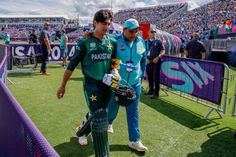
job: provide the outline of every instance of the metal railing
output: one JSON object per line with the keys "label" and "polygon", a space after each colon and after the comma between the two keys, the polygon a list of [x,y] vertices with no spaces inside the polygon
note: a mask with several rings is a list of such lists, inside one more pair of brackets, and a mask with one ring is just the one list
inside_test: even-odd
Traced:
{"label": "metal railing", "polygon": [[234,98],[232,112],[232,116],[236,116],[236,83],[235,85]]}

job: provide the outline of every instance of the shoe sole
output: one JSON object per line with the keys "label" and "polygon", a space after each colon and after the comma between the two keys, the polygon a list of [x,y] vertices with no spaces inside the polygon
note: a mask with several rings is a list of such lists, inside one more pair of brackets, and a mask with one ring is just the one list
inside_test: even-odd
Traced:
{"label": "shoe sole", "polygon": [[108,131],[108,133],[112,133],[113,135],[114,131]]}
{"label": "shoe sole", "polygon": [[88,141],[87,144],[83,144],[79,143],[79,138],[78,140],[78,144],[82,147],[87,147],[88,145]]}
{"label": "shoe sole", "polygon": [[145,152],[147,150],[143,150],[137,149],[131,144],[128,144],[129,147],[136,151],[141,152]]}

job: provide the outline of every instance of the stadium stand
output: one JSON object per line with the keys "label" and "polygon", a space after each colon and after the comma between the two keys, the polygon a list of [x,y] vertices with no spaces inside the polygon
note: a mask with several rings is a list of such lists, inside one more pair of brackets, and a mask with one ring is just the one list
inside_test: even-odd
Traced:
{"label": "stadium stand", "polygon": [[209,31],[212,30],[218,29],[220,35],[226,33],[224,26],[227,18],[233,21],[232,29],[232,33],[236,32],[236,19],[235,17],[236,13],[235,11],[236,1],[228,0],[213,0],[213,2],[208,3],[204,5],[193,10],[187,11],[188,3],[180,3],[169,5],[165,5],[149,7],[140,8],[126,9],[118,11],[115,15],[114,21],[118,23],[123,23],[126,19],[131,18],[135,18],[141,23],[148,23],[156,25],[158,29],[169,32],[170,33],[182,37],[182,35],[189,37],[193,33],[197,31],[201,34],[201,39],[207,39],[209,35]]}
{"label": "stadium stand", "polygon": [[130,18],[134,18],[138,20],[140,24],[141,23],[146,23],[155,24],[159,21],[165,18],[166,18],[178,10],[182,8],[186,8],[185,12],[187,10],[186,6],[189,4],[185,3],[176,3],[178,4],[170,5],[161,5],[149,7],[139,8],[135,8],[122,10],[118,11],[119,12],[115,14],[114,22],[122,24],[124,21]]}
{"label": "stadium stand", "polygon": [[27,15],[18,16],[20,15],[14,16],[15,15],[7,16],[2,16],[4,15],[0,16],[0,26],[1,30],[10,34],[11,38],[11,40],[19,40],[23,41],[27,40],[31,30],[36,30],[40,31],[42,28],[43,23],[47,22],[46,21],[50,23],[50,27],[49,31],[51,34],[55,34],[63,27],[68,29],[71,28],[75,28],[79,25],[78,20],[69,19],[64,15],[29,15],[25,16]]}
{"label": "stadium stand", "polygon": [[225,24],[225,20],[228,18],[234,20],[235,20],[235,16],[236,14],[234,9],[236,4],[236,2],[231,0],[215,0],[212,2],[207,4],[193,10],[185,12],[182,12],[172,17],[171,20],[163,20],[159,23],[158,21],[157,26],[157,27],[162,29],[163,30],[173,34],[191,34],[196,31],[202,32],[207,31],[214,29],[218,26],[221,27]]}

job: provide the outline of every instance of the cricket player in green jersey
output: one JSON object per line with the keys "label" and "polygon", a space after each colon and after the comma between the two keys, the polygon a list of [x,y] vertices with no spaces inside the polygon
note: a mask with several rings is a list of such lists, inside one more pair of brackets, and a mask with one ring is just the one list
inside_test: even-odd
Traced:
{"label": "cricket player in green jersey", "polygon": [[63,97],[65,93],[66,84],[72,74],[73,71],[80,62],[81,62],[82,71],[84,76],[84,92],[86,100],[92,116],[91,121],[91,128],[94,148],[95,156],[98,157],[109,157],[109,151],[108,136],[107,132],[108,126],[107,108],[109,101],[111,97],[112,89],[117,87],[120,77],[116,68],[119,68],[119,62],[115,59],[116,53],[116,41],[108,36],[107,33],[113,17],[112,11],[104,9],[95,13],[93,23],[95,30],[91,37],[84,39],[80,39],[78,42],[75,53],[71,59],[63,78],[61,85],[57,92],[57,96],[59,99]]}

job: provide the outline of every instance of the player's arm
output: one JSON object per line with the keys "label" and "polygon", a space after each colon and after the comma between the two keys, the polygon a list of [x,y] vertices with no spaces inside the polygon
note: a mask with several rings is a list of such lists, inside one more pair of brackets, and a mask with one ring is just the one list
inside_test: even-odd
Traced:
{"label": "player's arm", "polygon": [[117,41],[114,39],[112,39],[113,50],[111,58],[112,62],[111,60],[111,69],[119,69],[120,67],[120,61],[121,63],[120,59],[117,59],[116,55],[117,57]]}
{"label": "player's arm", "polygon": [[57,96],[59,99],[63,97],[65,93],[65,91],[66,85],[74,70],[77,66],[83,59],[85,55],[86,50],[84,44],[84,42],[82,41],[78,41],[78,43],[76,47],[75,52],[70,61],[69,66],[68,64],[67,68],[64,73],[63,79],[59,88],[57,91]]}
{"label": "player's arm", "polygon": [[72,74],[72,71],[68,70],[67,69],[64,73],[63,79],[59,88],[57,91],[57,95],[58,99],[63,98],[63,97],[65,93],[65,91],[66,85],[69,79]]}
{"label": "player's arm", "polygon": [[119,82],[121,79],[121,77],[118,72],[118,69],[120,69],[121,60],[117,58],[117,42],[114,38],[112,39],[113,43],[113,48],[114,46],[113,52],[111,58],[112,58],[111,63],[111,73],[114,77],[113,83],[112,87],[116,88],[118,86]]}
{"label": "player's arm", "polygon": [[120,74],[119,76],[118,70],[120,67],[120,60],[116,58],[117,52],[117,43],[115,39],[112,39],[113,50],[111,58],[111,73],[109,74],[105,74],[103,78],[103,83],[107,85],[112,87],[113,88],[118,88],[119,84],[119,82],[121,79]]}

